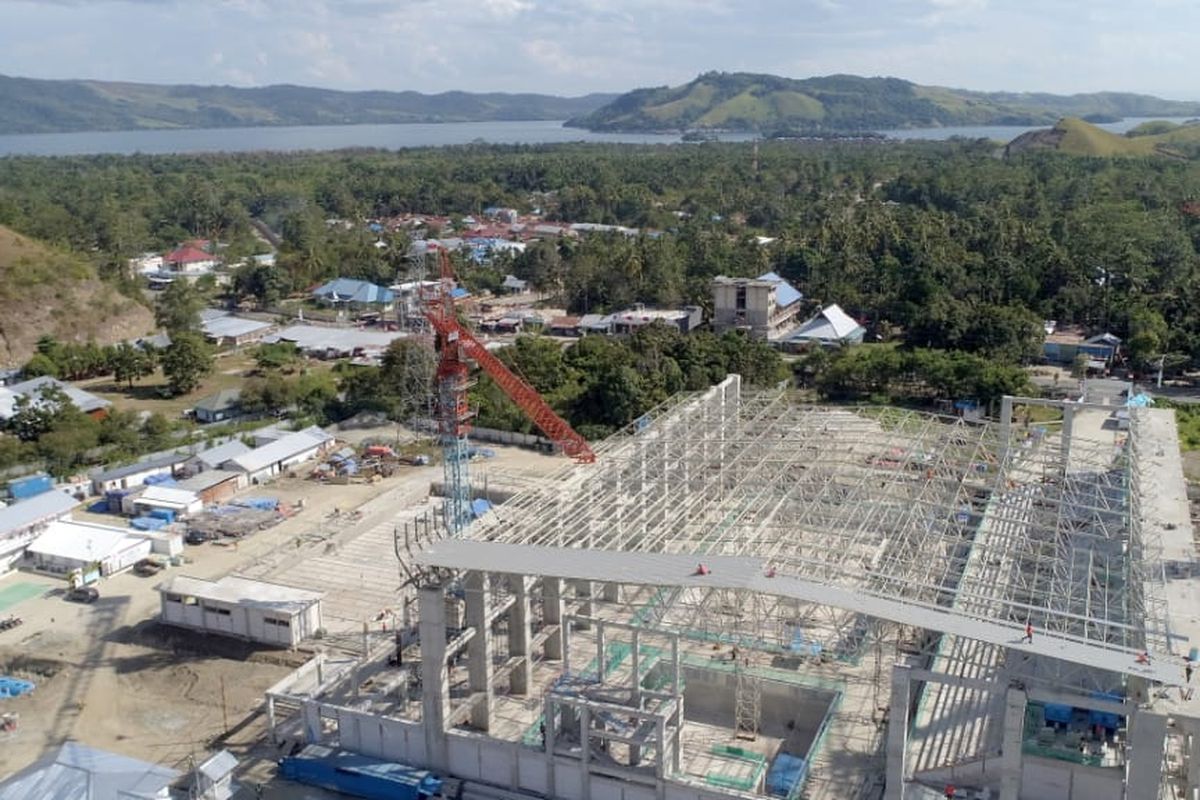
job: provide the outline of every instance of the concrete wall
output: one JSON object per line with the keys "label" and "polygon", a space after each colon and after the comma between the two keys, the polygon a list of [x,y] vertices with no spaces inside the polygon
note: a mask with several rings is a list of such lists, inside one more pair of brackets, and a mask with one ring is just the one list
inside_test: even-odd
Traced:
{"label": "concrete wall", "polygon": [[[550,792],[549,769],[545,753],[518,744],[464,731],[451,731],[447,736],[448,771],[459,779],[480,781],[506,788],[546,794]],[[378,716],[357,710],[307,701],[304,712],[310,734],[320,729],[317,718],[336,719],[338,741],[341,747],[370,756],[407,763],[418,767],[436,769],[426,758],[424,730],[420,723]],[[590,778],[586,797],[580,764],[560,758],[554,766],[553,795],[564,800],[656,800],[655,786],[618,780],[593,774]],[[728,800],[728,796],[686,784],[667,782],[664,787],[667,800]]]}

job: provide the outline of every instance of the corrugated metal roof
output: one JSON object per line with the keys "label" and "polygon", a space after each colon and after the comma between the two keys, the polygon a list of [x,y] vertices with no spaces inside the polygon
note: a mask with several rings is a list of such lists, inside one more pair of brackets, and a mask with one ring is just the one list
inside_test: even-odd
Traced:
{"label": "corrugated metal roof", "polygon": [[169,467],[181,463],[190,457],[185,453],[165,453],[130,464],[104,470],[94,471],[88,475],[93,481],[104,482],[138,474],[144,472]]}
{"label": "corrugated metal roof", "polygon": [[269,342],[287,341],[295,343],[298,348],[307,351],[324,351],[351,352],[355,350],[385,349],[391,342],[408,336],[406,332],[394,331],[381,331],[323,327],[306,325],[295,325],[265,337],[264,341]]}
{"label": "corrugated metal roof", "polygon": [[0,509],[0,535],[24,529],[40,522],[65,516],[78,504],[76,500],[62,491],[53,490],[10,505]]}
{"label": "corrugated metal roof", "polygon": [[775,295],[776,304],[781,307],[785,307],[797,302],[803,298],[803,294],[775,272],[771,271],[759,276],[757,280],[762,280],[769,281],[776,284]]}
{"label": "corrugated metal roof", "polygon": [[229,463],[246,472],[255,472],[272,464],[289,459],[299,454],[317,447],[332,438],[319,428],[310,428],[288,435],[229,460]]}
{"label": "corrugated metal roof", "polygon": [[100,561],[140,541],[143,537],[134,536],[130,530],[86,523],[56,520],[28,546],[29,551],[47,556],[83,561]]}
{"label": "corrugated metal roof", "polygon": [[[177,488],[195,492],[201,492],[232,479],[238,478],[242,473],[235,471],[216,469],[208,469],[184,480],[178,482]],[[244,448],[248,452],[249,448]]]}
{"label": "corrugated metal roof", "polygon": [[163,506],[184,508],[197,502],[198,498],[195,492],[183,488],[154,485],[147,488],[138,498],[137,503],[151,504]]}
{"label": "corrugated metal roof", "polygon": [[348,302],[368,304],[387,304],[393,302],[395,298],[394,293],[388,289],[366,281],[346,278],[337,278],[314,290],[313,295],[333,302]]}
{"label": "corrugated metal roof", "polygon": [[6,419],[12,416],[15,411],[15,404],[18,396],[26,396],[35,400],[40,399],[40,388],[47,386],[56,386],[80,410],[86,413],[111,406],[109,401],[49,376],[41,376],[32,379],[0,388],[0,418]]}
{"label": "corrugated metal roof", "polygon": [[175,575],[157,587],[159,591],[251,607],[261,607],[292,611],[300,611],[323,598],[324,593],[232,575],[213,581],[182,575]]}
{"label": "corrugated metal roof", "polygon": [[0,784],[0,800],[139,800],[155,800],[181,773],[172,769],[90,747],[77,742],[66,742],[53,754],[45,756]]}
{"label": "corrugated metal roof", "polygon": [[794,332],[787,335],[784,339],[789,341],[806,340],[827,341],[831,342],[849,339],[864,329],[836,304],[832,304],[824,309],[817,315],[806,322]]}
{"label": "corrugated metal roof", "polygon": [[203,330],[205,335],[212,338],[239,337],[272,327],[271,323],[235,316],[223,316],[208,321],[203,324]]}
{"label": "corrugated metal roof", "polygon": [[222,464],[231,459],[250,452],[251,448],[240,440],[235,439],[205,450],[196,454],[195,458],[210,468],[218,467]]}

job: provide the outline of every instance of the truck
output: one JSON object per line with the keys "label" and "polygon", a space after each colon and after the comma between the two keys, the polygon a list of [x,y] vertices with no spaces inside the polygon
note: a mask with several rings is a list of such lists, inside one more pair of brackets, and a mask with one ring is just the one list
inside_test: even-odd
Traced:
{"label": "truck", "polygon": [[392,762],[322,745],[310,744],[294,755],[281,759],[278,766],[281,778],[367,800],[458,800],[461,796],[461,782],[454,780],[446,780],[428,771],[397,762]]}

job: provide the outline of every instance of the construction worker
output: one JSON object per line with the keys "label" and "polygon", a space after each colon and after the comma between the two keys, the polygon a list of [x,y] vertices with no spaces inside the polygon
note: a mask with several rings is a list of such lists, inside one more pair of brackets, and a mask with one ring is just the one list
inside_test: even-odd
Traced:
{"label": "construction worker", "polygon": [[944,797],[948,800],[953,800],[956,793],[956,789],[953,784],[946,784],[944,791]]}
{"label": "construction worker", "polygon": [[1025,641],[1031,644],[1033,640],[1033,627],[1031,622],[1027,622],[1025,629],[1024,641]]}
{"label": "construction worker", "polygon": [[1190,661],[1185,664],[1185,681],[1190,684],[1190,682],[1193,672],[1193,665]]}

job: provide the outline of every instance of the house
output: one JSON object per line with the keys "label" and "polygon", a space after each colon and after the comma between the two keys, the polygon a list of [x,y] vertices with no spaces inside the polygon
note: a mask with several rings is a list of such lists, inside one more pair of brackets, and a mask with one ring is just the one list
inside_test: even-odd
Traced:
{"label": "house", "polygon": [[215,505],[222,503],[229,499],[245,486],[246,475],[242,472],[217,469],[208,469],[178,482],[177,488],[195,493],[204,506]]}
{"label": "house", "polygon": [[221,347],[239,347],[262,340],[274,327],[271,323],[227,314],[211,315],[209,319],[202,319],[202,330],[205,338]]}
{"label": "house", "polygon": [[176,574],[156,588],[160,594],[160,621],[165,624],[252,641],[294,648],[322,627],[321,608],[322,593],[230,575],[215,582]]}
{"label": "house", "polygon": [[93,471],[90,475],[93,491],[97,495],[103,495],[107,492],[145,485],[147,479],[159,476],[175,477],[182,470],[182,466],[189,458],[188,454],[171,452],[155,455],[137,462],[109,469]]}
{"label": "house", "polygon": [[217,469],[220,465],[233,458],[248,452],[252,449],[239,439],[231,439],[222,444],[197,452],[186,461],[183,471],[190,475],[194,475],[203,471]]}
{"label": "house", "polygon": [[551,318],[548,328],[549,334],[553,336],[576,337],[581,336],[581,318],[576,316],[560,316]]}
{"label": "house", "polygon": [[1075,327],[1056,328],[1048,325],[1049,330],[1043,344],[1043,356],[1049,363],[1067,366],[1074,364],[1077,358],[1082,355],[1087,359],[1089,369],[1102,370],[1110,366],[1118,351],[1121,341],[1119,337],[1107,332],[1086,338],[1081,328]]}
{"label": "house", "polygon": [[197,247],[192,243],[186,243],[163,257],[165,270],[176,274],[198,276],[210,272],[220,265],[220,260],[210,253]]}
{"label": "house", "polygon": [[655,309],[647,309],[638,304],[631,309],[611,315],[612,333],[619,335],[630,334],[647,325],[660,321],[668,325],[676,327],[683,333],[687,333],[700,325],[702,321],[702,309],[698,306],[688,306],[681,310]]}
{"label": "house", "polygon": [[513,275],[507,274],[501,284],[502,288],[511,294],[524,294],[529,290],[527,281],[520,279]]}
{"label": "house", "polygon": [[819,313],[802,324],[799,328],[772,341],[772,344],[786,350],[793,350],[814,344],[826,346],[861,343],[866,330],[836,304],[832,304],[822,309]]}
{"label": "house", "polygon": [[0,575],[9,571],[28,545],[52,522],[69,518],[72,511],[78,503],[74,498],[61,491],[50,491],[0,508]]}
{"label": "house", "polygon": [[77,570],[88,573],[98,566],[100,575],[109,576],[128,569],[152,552],[152,540],[125,528],[56,519],[27,546],[22,566],[36,571],[65,576]]}
{"label": "house", "polygon": [[335,439],[318,427],[314,426],[304,430],[292,433],[234,458],[222,465],[224,469],[246,473],[248,483],[260,483],[281,474],[291,467],[315,458],[332,448]]}
{"label": "house", "polygon": [[719,276],[713,280],[713,330],[718,334],[731,330],[746,331],[752,338],[765,341],[778,338],[795,327],[802,304],[803,295],[789,283],[772,271],[755,278],[733,278]]}
{"label": "house", "polygon": [[181,776],[179,772],[158,765],[90,747],[78,742],[67,741],[54,750],[0,783],[0,800],[32,800],[37,797],[52,800],[169,800],[171,783]]}
{"label": "house", "polygon": [[579,325],[580,335],[597,334],[607,335],[611,334],[613,329],[612,320],[613,315],[585,314],[580,318]]}
{"label": "house", "polygon": [[366,281],[346,278],[337,278],[315,289],[312,293],[314,299],[325,304],[358,307],[370,306],[383,311],[389,310],[394,305],[395,295],[391,290]]}
{"label": "house", "polygon": [[150,515],[157,511],[168,512],[171,520],[188,516],[200,512],[203,507],[203,501],[196,493],[178,486],[154,485],[148,487],[132,500],[134,515]]}
{"label": "house", "polygon": [[106,400],[69,384],[48,376],[42,376],[0,388],[0,421],[8,421],[16,412],[17,398],[26,397],[32,402],[41,402],[45,390],[50,387],[60,390],[73,405],[81,411],[96,419],[101,419],[106,416],[110,403]]}
{"label": "house", "polygon": [[198,400],[193,406],[196,421],[200,423],[213,423],[231,419],[238,416],[241,412],[240,401],[240,389],[232,388],[221,390]]}

